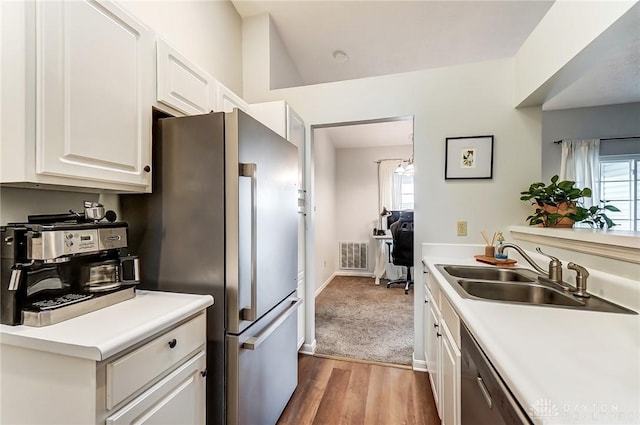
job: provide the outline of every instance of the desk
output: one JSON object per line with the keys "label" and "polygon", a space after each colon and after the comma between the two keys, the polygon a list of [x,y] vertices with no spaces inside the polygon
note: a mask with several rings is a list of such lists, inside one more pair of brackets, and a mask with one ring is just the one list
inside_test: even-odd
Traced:
{"label": "desk", "polygon": [[378,285],[380,284],[380,279],[385,273],[387,261],[386,259],[387,257],[385,246],[387,241],[391,241],[392,237],[390,231],[386,229],[386,233],[383,235],[376,235],[372,236],[378,241],[378,250],[374,270],[375,284]]}

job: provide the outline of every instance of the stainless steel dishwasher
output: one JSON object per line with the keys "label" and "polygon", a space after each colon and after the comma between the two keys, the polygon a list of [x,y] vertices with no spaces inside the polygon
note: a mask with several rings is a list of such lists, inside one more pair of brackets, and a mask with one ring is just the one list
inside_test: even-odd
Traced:
{"label": "stainless steel dishwasher", "polygon": [[461,339],[461,425],[500,425],[533,424],[504,383],[464,324],[460,329]]}

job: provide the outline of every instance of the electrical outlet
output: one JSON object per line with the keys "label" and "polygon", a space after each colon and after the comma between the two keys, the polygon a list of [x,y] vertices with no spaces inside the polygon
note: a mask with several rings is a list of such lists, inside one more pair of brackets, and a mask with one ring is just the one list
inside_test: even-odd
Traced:
{"label": "electrical outlet", "polygon": [[467,222],[465,221],[459,221],[456,223],[457,227],[457,236],[467,236]]}

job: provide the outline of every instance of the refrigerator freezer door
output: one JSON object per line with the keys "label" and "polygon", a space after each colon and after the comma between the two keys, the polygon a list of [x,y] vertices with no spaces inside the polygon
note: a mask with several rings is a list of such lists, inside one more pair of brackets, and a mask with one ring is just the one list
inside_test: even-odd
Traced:
{"label": "refrigerator freezer door", "polygon": [[228,393],[227,400],[227,425],[275,424],[284,409],[297,385],[297,309],[302,300],[292,297],[285,300],[241,335],[228,335],[227,340],[228,361],[227,382]]}
{"label": "refrigerator freezer door", "polygon": [[226,207],[226,273],[228,310],[227,329],[229,333],[239,334],[294,291],[297,285],[297,246],[298,234],[297,179],[298,167],[296,147],[242,111],[235,110],[225,115]]}

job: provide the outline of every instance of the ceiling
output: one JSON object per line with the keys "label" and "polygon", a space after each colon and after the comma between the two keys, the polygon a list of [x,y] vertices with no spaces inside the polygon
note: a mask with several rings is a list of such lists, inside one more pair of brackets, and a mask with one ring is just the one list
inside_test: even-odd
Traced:
{"label": "ceiling", "polygon": [[[552,0],[506,0],[496,1],[474,0],[423,1],[377,0],[362,1],[352,0],[333,1],[317,0],[274,1],[268,0],[232,0],[239,14],[244,17],[269,13],[273,22],[299,73],[303,84],[314,84],[406,72],[430,68],[456,65],[513,56],[552,5]],[[640,20],[640,3],[617,24],[619,33],[624,33],[624,43],[611,42],[603,59],[590,61],[586,69],[571,77],[572,83],[562,88],[560,92],[548,93],[540,99],[545,110],[585,107],[640,101],[640,31],[634,31]],[[403,144],[414,130],[394,127],[402,125],[396,122],[336,127],[331,136],[338,148]],[[333,59],[334,51],[344,51],[349,58],[345,63]],[[390,136],[397,131],[398,137]]]}
{"label": "ceiling", "polygon": [[[545,0],[523,1],[355,1],[319,1],[309,0],[287,1],[234,0],[234,5],[242,17],[269,13],[305,85],[406,72],[513,56],[553,3]],[[344,51],[349,58],[345,63],[333,59],[334,51]]]}

